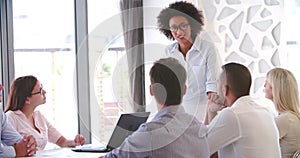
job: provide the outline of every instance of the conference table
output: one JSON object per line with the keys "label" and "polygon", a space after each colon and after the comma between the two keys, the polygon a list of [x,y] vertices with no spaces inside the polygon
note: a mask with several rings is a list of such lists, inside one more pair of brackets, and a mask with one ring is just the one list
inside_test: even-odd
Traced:
{"label": "conference table", "polygon": [[50,158],[97,158],[101,156],[103,156],[107,153],[103,153],[87,152],[75,152],[70,149],[72,148],[56,148],[58,149],[53,149],[40,151],[36,151],[38,152],[33,156],[31,157],[36,157],[41,158],[45,157]]}

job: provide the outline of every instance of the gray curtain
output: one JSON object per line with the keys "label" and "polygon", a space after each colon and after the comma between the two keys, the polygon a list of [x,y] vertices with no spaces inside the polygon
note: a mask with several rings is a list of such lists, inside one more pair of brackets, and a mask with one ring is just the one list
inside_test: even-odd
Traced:
{"label": "gray curtain", "polygon": [[122,22],[124,35],[125,47],[127,55],[128,66],[129,70],[129,81],[132,104],[134,109],[134,111],[138,112],[145,111],[145,89],[144,58],[144,49],[143,42],[144,44],[143,29],[143,0],[120,0],[120,5],[122,13]]}

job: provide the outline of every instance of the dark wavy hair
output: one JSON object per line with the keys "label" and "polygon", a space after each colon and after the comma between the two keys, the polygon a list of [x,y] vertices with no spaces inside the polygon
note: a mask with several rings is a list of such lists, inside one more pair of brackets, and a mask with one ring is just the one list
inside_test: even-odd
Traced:
{"label": "dark wavy hair", "polygon": [[10,92],[8,97],[7,104],[5,109],[5,113],[6,112],[10,110],[13,111],[20,110],[23,108],[27,97],[31,97],[33,95],[31,94],[37,82],[38,81],[36,77],[29,75],[30,76],[26,76],[20,77],[14,80],[12,84],[11,83]]}
{"label": "dark wavy hair", "polygon": [[204,19],[203,12],[199,10],[191,3],[184,1],[181,1],[170,4],[168,8],[163,9],[157,17],[157,21],[159,29],[159,31],[163,33],[168,39],[174,40],[174,38],[169,28],[169,21],[172,17],[177,16],[181,16],[185,17],[188,21],[190,26],[191,26],[191,36],[193,40],[194,40],[197,35],[198,34],[199,34],[202,29],[202,27],[204,24]]}

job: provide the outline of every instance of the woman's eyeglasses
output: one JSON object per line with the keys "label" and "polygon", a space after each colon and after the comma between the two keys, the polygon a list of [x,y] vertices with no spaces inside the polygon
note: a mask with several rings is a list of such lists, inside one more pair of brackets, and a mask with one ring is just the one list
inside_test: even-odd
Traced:
{"label": "woman's eyeglasses", "polygon": [[31,95],[42,94],[43,86],[42,84],[38,92],[31,93]]}
{"label": "woman's eyeglasses", "polygon": [[170,31],[175,32],[179,31],[177,30],[179,29],[183,31],[187,29],[189,24],[183,24],[185,23],[178,25],[180,26],[173,25],[170,27]]}

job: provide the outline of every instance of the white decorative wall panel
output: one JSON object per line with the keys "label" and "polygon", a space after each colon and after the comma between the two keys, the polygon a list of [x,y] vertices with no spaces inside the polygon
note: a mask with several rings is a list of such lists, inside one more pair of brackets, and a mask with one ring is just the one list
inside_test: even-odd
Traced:
{"label": "white decorative wall panel", "polygon": [[199,0],[194,3],[198,5],[198,7],[204,11],[205,19],[205,29],[215,42],[223,59],[224,63],[233,62],[241,63],[247,66],[251,71],[253,78],[252,92],[255,93],[261,90],[265,81],[265,74],[272,68],[276,66],[281,66],[285,62],[281,44],[282,39],[281,34],[281,28],[283,21],[283,0],[206,0]]}

